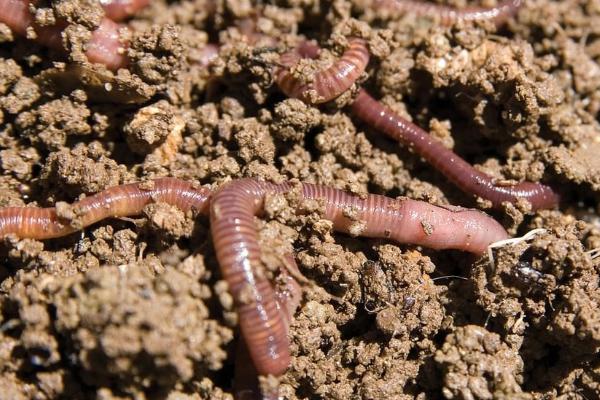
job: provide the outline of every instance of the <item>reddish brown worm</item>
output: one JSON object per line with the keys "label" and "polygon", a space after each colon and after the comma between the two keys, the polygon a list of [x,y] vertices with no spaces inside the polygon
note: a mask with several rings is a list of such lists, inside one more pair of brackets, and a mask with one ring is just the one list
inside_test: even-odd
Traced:
{"label": "reddish brown worm", "polygon": [[[257,233],[253,217],[261,211],[265,194],[286,192],[293,188],[293,184],[288,183],[277,185],[252,179],[240,179],[221,188],[212,198],[210,215],[211,231],[218,260],[240,313],[240,328],[246,340],[251,357],[259,373],[279,375],[287,369],[290,359],[286,323],[278,309],[273,289],[264,272],[254,273],[261,264]],[[411,243],[437,249],[457,249],[482,254],[491,243],[509,237],[503,227],[491,218],[476,210],[442,208],[423,202],[406,199],[399,200],[379,195],[368,195],[362,198],[328,187],[304,183],[301,187],[303,198],[323,201],[325,210],[324,218],[333,222],[333,229],[350,234],[356,224],[360,224],[359,234],[366,237],[385,238],[402,243]],[[353,214],[354,220],[348,219],[347,214]]]}
{"label": "reddish brown worm", "polygon": [[[238,342],[234,372],[233,387],[232,389],[235,400],[279,400],[278,391],[274,393],[267,393],[260,390],[258,379],[258,373],[250,357],[249,350],[244,340]],[[288,327],[301,300],[302,296],[302,289],[298,283],[294,276],[300,276],[300,272],[292,254],[287,254],[284,268],[280,268],[280,278],[275,289],[275,293],[277,301],[277,305],[280,310],[287,328]]]}
{"label": "reddish brown worm", "polygon": [[409,14],[415,15],[421,17],[429,17],[434,18],[442,24],[448,26],[460,21],[474,21],[489,20],[493,22],[498,26],[502,25],[510,18],[514,16],[523,3],[523,0],[504,0],[498,3],[497,6],[488,8],[480,7],[468,7],[460,9],[428,2],[409,0],[374,0],[374,8],[385,10],[391,13],[400,15]]}
{"label": "reddish brown worm", "polygon": [[[33,28],[36,34],[36,42],[60,51],[64,50],[61,34],[66,25],[63,21],[55,26],[37,26],[29,9],[30,0],[0,0],[0,22],[5,24],[15,33],[22,36],[27,36],[28,29]],[[109,18],[103,18],[99,26],[93,31],[90,39],[86,45],[86,56],[90,62],[103,64],[112,70],[127,66],[128,61],[125,51],[128,43],[121,42],[119,32],[121,26]]]}
{"label": "reddish brown worm", "polygon": [[311,42],[303,42],[293,50],[282,54],[279,60],[280,65],[275,72],[275,80],[282,92],[288,96],[296,98],[312,104],[317,104],[327,102],[337,97],[351,87],[364,71],[369,61],[369,54],[364,39],[350,38],[347,50],[331,66],[320,70],[313,75],[307,78],[299,74],[300,71],[295,71],[295,67],[302,59],[307,58],[313,59],[317,57],[320,50],[318,46]]}
{"label": "reddish brown worm", "polygon": [[[204,187],[196,187],[187,182],[172,178],[161,178],[153,181],[116,186],[72,204],[69,211],[70,220],[61,219],[54,208],[20,207],[8,207],[0,209],[0,236],[12,234],[22,238],[48,239],[66,235],[108,217],[139,215],[146,205],[155,202],[165,202],[186,211],[192,210],[198,213],[210,213],[211,231],[219,266],[237,306],[241,331],[257,371],[261,374],[280,375],[287,369],[290,359],[287,331],[288,310],[284,309],[284,304],[295,306],[298,296],[292,292],[289,300],[277,296],[262,266],[254,216],[261,212],[265,195],[269,193],[283,193],[295,188],[293,183],[274,184],[253,179],[241,179],[225,185],[215,193]],[[368,195],[363,198],[328,187],[299,182],[302,198],[323,202],[324,218],[332,221],[335,230],[367,237],[385,238],[402,243],[410,243],[437,249],[458,249],[481,255],[490,244],[509,237],[503,227],[490,217],[476,210],[439,207],[423,202],[406,199],[394,199],[379,195]]]}
{"label": "reddish brown worm", "polygon": [[[364,122],[414,150],[442,173],[463,191],[490,201],[496,207],[500,207],[503,202],[515,202],[520,198],[528,200],[534,210],[557,207],[559,196],[549,187],[540,183],[524,182],[512,185],[501,185],[491,177],[477,170],[451,150],[446,149],[443,145],[422,129],[401,117],[371,97],[366,91],[361,89],[351,106],[353,113]],[[342,55],[339,62],[334,63],[325,73],[317,72],[310,84],[313,98],[324,98],[329,100],[349,88],[365,68],[368,61],[368,52],[364,41],[351,39],[352,46],[347,52],[352,52],[352,56]],[[314,104],[310,97],[304,95],[307,86],[298,83],[296,78],[291,77],[291,73],[286,74],[285,70],[292,70],[302,55],[313,59],[318,53],[318,46],[314,44],[305,45],[298,50],[282,55],[283,65],[277,71],[278,82],[283,92],[292,97],[297,97],[308,103]],[[345,71],[360,71],[360,73],[346,74]],[[353,69],[349,64],[353,62],[357,63]],[[336,68],[343,69],[339,72]]]}
{"label": "reddish brown worm", "polygon": [[62,237],[106,218],[115,217],[122,217],[140,214],[146,205],[156,202],[164,202],[177,207],[184,211],[194,210],[200,213],[207,214],[210,191],[205,188],[196,188],[191,184],[184,181],[172,178],[163,178],[141,184],[137,183],[127,184],[113,187],[95,195],[87,197],[72,204],[74,218],[71,222],[60,218],[55,208],[21,207],[8,207],[0,208],[0,236],[14,234],[21,238],[46,239]]}
{"label": "reddish brown worm", "polygon": [[496,182],[494,178],[476,169],[452,151],[446,148],[438,141],[421,128],[399,116],[369,95],[365,90],[361,89],[351,107],[354,115],[369,125],[414,150],[463,191],[480,197],[492,202],[493,206],[499,207],[505,202],[515,203],[518,199],[526,199],[531,205],[534,210],[557,207],[560,197],[548,186],[539,183],[523,182],[517,184],[503,185]]}

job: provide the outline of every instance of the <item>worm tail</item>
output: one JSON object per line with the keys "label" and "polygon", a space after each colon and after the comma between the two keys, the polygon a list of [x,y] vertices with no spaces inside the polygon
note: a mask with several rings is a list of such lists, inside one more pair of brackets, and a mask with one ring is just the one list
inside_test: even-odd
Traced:
{"label": "worm tail", "polygon": [[504,201],[514,202],[519,198],[523,198],[529,201],[534,209],[552,208],[556,207],[559,201],[558,195],[549,187],[540,183],[524,182],[514,185],[497,185],[491,177],[477,170],[452,151],[446,148],[422,129],[401,117],[374,99],[366,91],[361,90],[352,106],[352,110],[355,115],[369,125],[412,149],[430,163],[463,191],[491,201],[495,207],[499,207]]}

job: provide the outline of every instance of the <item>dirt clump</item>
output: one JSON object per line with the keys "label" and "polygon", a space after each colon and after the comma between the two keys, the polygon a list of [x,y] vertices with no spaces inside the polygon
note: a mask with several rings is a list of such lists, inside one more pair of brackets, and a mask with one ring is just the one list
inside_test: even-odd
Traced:
{"label": "dirt clump", "polygon": [[454,332],[446,337],[445,344],[435,353],[435,362],[442,372],[444,379],[443,393],[445,398],[452,399],[462,399],[473,398],[484,399],[501,398],[522,399],[524,400],[533,398],[522,391],[520,384],[522,383],[523,361],[517,352],[512,349],[502,341],[499,335],[486,331],[483,327],[470,325],[464,327],[460,327]]}
{"label": "dirt clump", "polygon": [[20,341],[18,347],[20,356],[4,367],[15,372],[32,368],[56,366],[66,363],[77,364],[77,379],[98,387],[115,388],[117,394],[143,395],[147,390],[166,390],[175,386],[177,382],[186,382],[195,377],[206,376],[222,368],[227,355],[226,345],[232,338],[232,331],[211,318],[205,302],[211,295],[210,289],[194,277],[170,268],[159,275],[147,268],[153,264],[160,267],[158,260],[147,259],[144,266],[134,263],[97,268],[63,279],[56,279],[49,275],[41,283],[39,277],[31,276],[16,282],[10,289],[2,307],[6,320],[17,321],[9,317],[18,315],[21,322],[5,332],[8,345],[15,333],[19,332]]}

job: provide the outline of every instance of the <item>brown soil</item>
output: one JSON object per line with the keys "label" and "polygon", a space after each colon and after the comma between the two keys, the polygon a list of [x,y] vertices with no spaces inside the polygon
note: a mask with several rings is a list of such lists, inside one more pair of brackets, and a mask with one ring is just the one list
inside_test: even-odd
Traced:
{"label": "brown soil", "polygon": [[[600,264],[589,251],[600,247],[600,6],[592,0],[528,0],[516,19],[498,32],[489,24],[443,28],[426,20],[391,18],[370,8],[367,0],[252,2],[245,0],[155,1],[132,21],[131,67],[116,74],[85,63],[81,45],[103,12],[90,0],[60,0],[38,12],[40,20],[62,16],[74,22],[67,36],[69,59],[13,35],[0,23],[0,205],[53,205],[139,178],[171,176],[217,185],[238,177],[261,177],[277,181],[293,178],[330,185],[357,193],[372,192],[486,209],[517,237],[539,227],[548,230],[528,240],[495,250],[493,263],[458,252],[442,252],[335,234],[314,208],[307,207],[301,218],[294,215],[289,196],[276,196],[267,200],[266,220],[258,221],[266,265],[276,267],[291,248],[306,279],[303,298],[291,326],[293,364],[279,382],[285,399],[600,399]],[[206,217],[194,221],[178,210],[158,203],[137,219],[107,220],[70,237],[43,242],[7,237],[0,249],[0,392],[1,399],[231,399],[237,319],[216,262]],[[277,39],[281,49],[296,42],[301,35],[317,40],[335,56],[348,34],[368,38],[373,57],[362,84],[387,105],[416,122],[481,169],[501,179],[544,180],[562,193],[561,209],[530,214],[526,203],[491,211],[485,201],[472,201],[416,156],[354,120],[345,107],[352,92],[318,109],[283,97],[271,83],[277,53],[268,37],[251,47],[242,40],[236,22],[249,18],[258,32]],[[208,70],[196,63],[206,42],[221,43],[219,60]],[[461,7],[471,2],[449,1]]]}

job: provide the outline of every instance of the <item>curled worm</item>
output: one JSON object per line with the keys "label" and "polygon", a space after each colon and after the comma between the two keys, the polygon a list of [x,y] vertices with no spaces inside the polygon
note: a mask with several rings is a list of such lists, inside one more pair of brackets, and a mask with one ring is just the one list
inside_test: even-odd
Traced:
{"label": "curled worm", "polygon": [[497,6],[488,8],[480,7],[467,7],[462,9],[426,2],[411,0],[374,0],[374,8],[385,10],[395,14],[410,14],[422,17],[427,17],[436,18],[443,25],[447,26],[462,21],[476,21],[489,20],[493,22],[498,26],[502,25],[510,18],[514,16],[523,3],[523,0],[504,0],[499,2]]}
{"label": "curled worm", "polygon": [[[163,202],[176,206],[185,211],[193,210],[205,214],[210,211],[211,232],[219,265],[237,307],[241,331],[257,371],[261,374],[281,375],[290,363],[289,345],[287,334],[288,315],[299,299],[297,288],[288,283],[290,294],[286,299],[276,293],[262,267],[257,231],[254,222],[254,216],[260,214],[266,193],[284,193],[296,187],[292,183],[274,184],[253,179],[241,179],[225,185],[214,194],[204,187],[199,188],[178,179],[162,178],[153,181],[116,186],[72,204],[70,220],[61,219],[55,208],[9,207],[0,209],[0,236],[14,234],[22,238],[48,239],[63,236],[108,217],[138,215],[148,203]],[[326,186],[301,183],[302,199],[323,201],[325,212],[323,217],[332,221],[335,230],[367,237],[385,238],[402,243],[411,243],[437,249],[458,249],[482,255],[489,244],[509,237],[503,227],[490,217],[476,210],[439,207],[423,202],[406,199],[394,199],[379,195],[367,195],[364,199]],[[357,223],[361,229],[354,229]]]}
{"label": "curled worm", "polygon": [[317,72],[308,79],[297,75],[293,70],[303,57],[313,59],[317,57],[320,50],[318,46],[311,42],[304,42],[291,51],[282,54],[279,61],[280,65],[275,73],[275,80],[279,87],[287,96],[296,98],[311,104],[317,104],[327,102],[337,97],[350,88],[364,71],[369,61],[369,53],[364,40],[357,38],[349,38],[348,47],[341,57],[330,66]]}
{"label": "curled worm", "polygon": [[452,151],[446,148],[438,141],[422,129],[401,117],[374,99],[366,91],[361,90],[352,105],[352,111],[356,116],[369,125],[414,150],[443,174],[463,191],[475,195],[492,202],[495,207],[499,207],[503,202],[514,202],[520,198],[527,199],[534,210],[557,207],[560,197],[548,186],[539,183],[527,182],[511,185],[501,185],[496,183],[492,177],[476,169]]}

